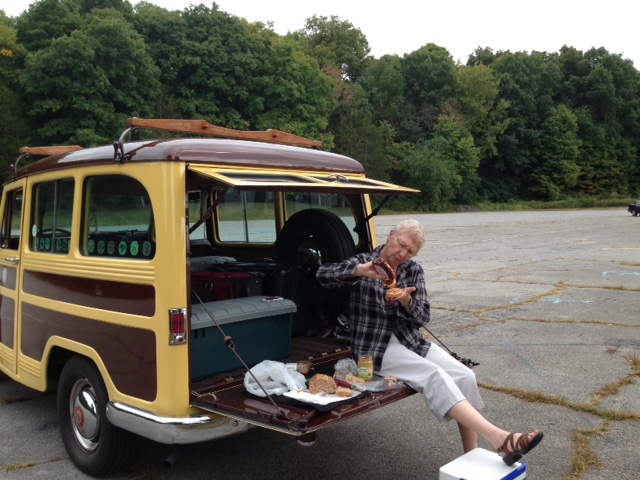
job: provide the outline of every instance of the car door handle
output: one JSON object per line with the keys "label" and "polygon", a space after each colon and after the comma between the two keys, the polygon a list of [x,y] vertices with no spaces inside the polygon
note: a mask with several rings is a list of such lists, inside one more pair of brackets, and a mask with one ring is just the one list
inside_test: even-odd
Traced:
{"label": "car door handle", "polygon": [[4,259],[6,262],[18,264],[20,261],[20,259],[16,257],[6,257],[8,258],[4,258]]}

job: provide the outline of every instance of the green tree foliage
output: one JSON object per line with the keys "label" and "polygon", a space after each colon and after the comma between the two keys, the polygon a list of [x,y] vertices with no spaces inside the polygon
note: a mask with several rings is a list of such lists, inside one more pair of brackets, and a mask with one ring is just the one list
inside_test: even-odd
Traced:
{"label": "green tree foliage", "polygon": [[320,138],[326,132],[330,113],[334,106],[335,102],[331,95],[333,84],[330,78],[319,71],[316,61],[302,52],[298,48],[290,39],[279,37],[273,32],[260,26],[255,28],[254,34],[265,52],[263,61],[251,87],[252,96],[260,100],[249,113],[248,118],[255,118],[254,125],[259,130],[277,128],[305,136]]}
{"label": "green tree foliage", "polygon": [[385,128],[380,128],[373,124],[372,111],[368,101],[361,88],[356,82],[365,71],[369,59],[368,55],[370,50],[365,35],[349,22],[340,20],[336,15],[329,18],[315,15],[307,20],[304,28],[287,36],[292,41],[307,55],[315,60],[324,74],[332,81],[331,104],[326,127],[331,134],[335,151],[358,158],[365,166],[380,174],[383,179],[386,166],[385,151]]}
{"label": "green tree foliage", "polygon": [[149,54],[160,72],[160,91],[156,99],[155,116],[162,118],[180,118],[182,114],[179,107],[179,92],[180,84],[179,80],[180,71],[176,67],[182,52],[182,48],[186,43],[187,27],[184,19],[179,11],[170,11],[147,2],[142,1],[136,5],[132,24],[145,40]]}
{"label": "green tree foliage", "polygon": [[633,194],[640,186],[640,163],[637,158],[640,147],[640,80],[638,72],[629,61],[608,52],[604,48],[592,49],[585,53],[564,46],[555,60],[560,67],[563,75],[563,86],[559,100],[564,102],[578,112],[579,135],[582,145],[580,185],[579,192],[590,194],[597,194],[617,192]]}
{"label": "green tree foliage", "polygon": [[416,51],[405,55],[402,64],[402,72],[404,80],[405,90],[404,98],[405,104],[405,117],[400,132],[400,138],[415,142],[428,137],[429,133],[433,131],[439,116],[443,111],[446,104],[453,97],[455,86],[455,64],[451,56],[446,49],[430,43]]}
{"label": "green tree foliage", "polygon": [[336,16],[327,17],[315,15],[306,20],[305,27],[292,35],[301,45],[305,52],[317,60],[322,67],[337,68],[340,72],[341,77],[346,81],[355,81],[363,74],[366,69],[370,49],[365,35],[348,21],[342,21]]}
{"label": "green tree foliage", "polygon": [[30,52],[35,52],[50,45],[52,41],[63,36],[67,36],[81,27],[83,22],[80,10],[80,4],[74,1],[48,0],[38,0],[29,6],[27,12],[17,18],[17,40]]}
{"label": "green tree foliage", "polygon": [[130,19],[133,10],[131,4],[125,0],[66,0],[77,3],[80,7],[82,14],[88,14],[95,9],[105,10],[110,9],[120,12],[128,19]]}
{"label": "green tree foliage", "polygon": [[477,47],[472,54],[468,57],[467,66],[483,65],[488,66],[494,61],[497,55],[490,47]]}
{"label": "green tree foliage", "polygon": [[420,190],[420,194],[410,200],[408,206],[417,209],[435,211],[443,211],[451,207],[453,203],[469,203],[475,201],[479,180],[477,173],[480,149],[474,146],[473,138],[467,130],[456,122],[454,118],[447,116],[440,116],[432,138],[410,149],[392,169],[394,180]]}
{"label": "green tree foliage", "polygon": [[453,160],[456,175],[458,179],[458,187],[455,193],[455,199],[458,203],[467,204],[472,203],[478,199],[478,191],[480,180],[478,173],[480,158],[480,148],[476,147],[471,133],[452,117],[444,115],[439,118],[432,141],[438,145],[438,150],[444,155]]}
{"label": "green tree foliage", "polygon": [[454,160],[447,153],[447,147],[440,137],[416,145],[408,155],[404,156],[394,170],[394,177],[405,185],[421,190],[420,195],[402,199],[405,208],[438,212],[449,208],[460,187],[461,183]]}
{"label": "green tree foliage", "polygon": [[493,200],[504,201],[515,199],[527,198],[533,183],[533,172],[537,171],[539,160],[535,153],[539,146],[542,125],[550,115],[550,111],[554,104],[554,97],[559,89],[561,74],[557,65],[549,61],[546,54],[533,52],[534,54],[501,52],[489,66],[500,83],[500,97],[510,103],[506,119],[508,123],[504,133],[497,135],[498,154],[490,161],[481,163],[481,171],[484,187],[484,195]]}
{"label": "green tree foliage", "polygon": [[474,138],[475,143],[481,150],[481,157],[489,161],[498,153],[496,144],[498,135],[503,134],[508,125],[507,113],[511,104],[505,99],[499,97],[499,82],[489,67],[481,64],[477,64],[473,66],[462,67],[457,70],[455,78],[455,94],[453,103],[459,115],[457,120],[467,128]]}
{"label": "green tree foliage", "polygon": [[269,24],[251,23],[218,10],[218,6],[193,5],[181,11],[171,11],[143,1],[132,7],[128,0],[37,0],[18,18],[8,18],[0,11],[0,143],[7,162],[15,160],[18,147],[25,144],[60,143],[111,143],[124,128],[126,117],[199,118],[230,128],[265,130],[271,127],[323,140],[325,147],[360,160],[373,178],[389,179],[421,189],[423,194],[395,201],[397,207],[436,210],[479,200],[560,199],[569,196],[623,195],[640,196],[640,74],[630,61],[599,47],[583,52],[565,45],[557,53],[493,51],[490,47],[477,47],[464,66],[454,62],[445,47],[429,43],[411,53],[371,58],[366,36],[350,22],[334,17],[312,16],[299,31],[280,37]]}
{"label": "green tree foliage", "polygon": [[542,133],[537,153],[540,160],[540,165],[534,175],[537,184],[532,187],[533,191],[541,194],[544,199],[554,201],[565,197],[577,184],[580,173],[579,160],[581,143],[578,136],[578,120],[571,110],[563,105],[552,108],[551,117],[542,125]]}
{"label": "green tree foliage", "polygon": [[28,127],[23,115],[23,108],[18,85],[18,79],[20,71],[20,65],[26,53],[22,47],[17,44],[14,22],[6,16],[5,12],[0,10],[0,153],[3,163],[9,163],[16,159],[20,147],[28,143],[29,135]]}
{"label": "green tree foliage", "polygon": [[378,59],[373,59],[364,74],[359,78],[358,82],[362,87],[367,96],[371,109],[372,121],[377,124],[385,123],[396,132],[401,129],[404,121],[404,112],[406,105],[404,94],[406,89],[405,81],[402,71],[402,59],[396,55],[386,55]]}
{"label": "green tree foliage", "polygon": [[111,10],[94,10],[86,19],[82,28],[52,41],[50,45],[28,56],[21,83],[30,106],[28,113],[36,125],[40,125],[38,132],[40,138],[47,143],[78,143],[84,145],[91,145],[111,142],[117,130],[122,130],[128,116],[144,116],[153,111],[154,100],[159,88],[159,72],[148,55],[143,40],[121,14]]}
{"label": "green tree foliage", "polygon": [[388,171],[390,164],[387,153],[394,137],[394,131],[390,124],[382,122],[377,126],[372,120],[372,109],[362,88],[359,84],[348,83],[343,85],[344,89],[340,96],[339,104],[331,116],[331,121],[336,123],[329,126],[334,133],[335,147],[336,152],[358,159],[373,178],[384,180],[388,178]]}
{"label": "green tree foliage", "polygon": [[[611,137],[611,132],[602,124],[595,122],[588,108],[583,107],[575,111],[581,142],[580,154],[578,163],[580,170],[578,185],[580,194],[595,196],[605,193],[625,193],[627,180],[623,166],[617,159],[617,155],[615,139]],[[634,160],[638,162],[637,153]]]}
{"label": "green tree foliage", "polygon": [[239,129],[255,129],[278,128],[294,133],[318,138],[326,128],[332,103],[331,96],[332,84],[329,78],[321,73],[316,62],[298,49],[292,40],[279,36],[262,24],[249,24],[214,7],[193,6],[182,12],[169,12],[146,3],[137,6],[135,24],[146,40],[154,61],[161,67],[163,91],[158,104],[160,113],[181,118],[204,118],[213,123]]}

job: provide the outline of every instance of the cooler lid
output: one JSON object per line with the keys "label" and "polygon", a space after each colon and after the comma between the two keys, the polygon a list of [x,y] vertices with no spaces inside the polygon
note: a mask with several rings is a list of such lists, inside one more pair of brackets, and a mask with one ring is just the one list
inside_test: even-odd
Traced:
{"label": "cooler lid", "polygon": [[208,302],[205,304],[193,304],[191,314],[191,329],[198,329],[215,326],[214,322],[209,314],[213,316],[216,322],[221,325],[253,319],[292,313],[296,312],[297,308],[293,301],[281,297],[255,296]]}

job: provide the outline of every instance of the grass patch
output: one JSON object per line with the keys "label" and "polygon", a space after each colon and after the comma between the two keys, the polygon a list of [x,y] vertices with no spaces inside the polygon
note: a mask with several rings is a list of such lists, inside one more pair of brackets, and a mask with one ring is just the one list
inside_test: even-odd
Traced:
{"label": "grass patch", "polygon": [[602,435],[611,430],[611,424],[607,421],[603,427],[596,429],[588,429],[574,430],[571,435],[574,446],[574,454],[571,462],[572,468],[572,472],[563,476],[563,480],[579,480],[583,478],[585,473],[602,468],[603,464],[601,460],[591,445],[590,441],[592,437]]}
{"label": "grass patch", "polygon": [[479,202],[476,206],[483,211],[514,211],[564,209],[608,208],[613,208],[617,207],[626,209],[628,205],[635,202],[635,199],[627,198],[571,198],[563,200],[545,202],[543,201],[519,201],[500,203]]}
{"label": "grass patch", "polygon": [[624,386],[635,383],[633,379],[628,376],[614,382],[610,383],[603,386],[592,394],[592,398],[591,403],[597,405],[601,402],[603,398],[619,394],[621,388]]}
{"label": "grass patch", "polygon": [[[626,210],[629,204],[635,203],[636,199],[629,197],[604,197],[598,198],[589,197],[581,198],[568,198],[563,200],[553,201],[535,201],[517,200],[506,202],[499,202],[479,201],[471,206],[483,211],[505,211],[550,210],[582,209],[595,208],[620,208]],[[421,211],[408,210],[401,208],[402,202],[397,205],[392,203],[384,207],[381,215],[409,214],[435,213],[427,210]],[[465,205],[450,205],[449,207],[437,213],[457,212],[462,210]]]}
{"label": "grass patch", "polygon": [[639,357],[635,355],[628,355],[626,358],[630,364],[632,369],[632,371],[631,375],[634,376],[640,376],[640,357]]}
{"label": "grass patch", "polygon": [[571,320],[567,319],[559,320],[552,320],[536,318],[525,318],[511,317],[507,317],[500,320],[503,322],[508,320],[510,321],[533,322],[541,323],[558,324],[581,324],[598,325],[602,326],[611,327],[629,328],[636,329],[640,327],[637,325],[625,324],[617,323],[613,323],[605,321],[593,320]]}
{"label": "grass patch", "polygon": [[0,402],[0,407],[17,403],[25,401],[28,401],[34,398],[33,396],[20,396],[18,397],[10,397],[6,398],[3,402]]}
{"label": "grass patch", "polygon": [[6,471],[7,472],[12,472],[32,467],[38,465],[38,463],[36,462],[30,462],[26,463],[18,462],[19,463],[6,464],[1,466],[2,470]]}
{"label": "grass patch", "polygon": [[640,267],[640,263],[624,261],[620,262],[621,267],[622,266],[625,266]]}
{"label": "grass patch", "polygon": [[485,389],[501,393],[508,394],[516,398],[524,400],[533,403],[539,403],[548,404],[571,409],[578,412],[588,413],[606,420],[620,421],[627,420],[640,421],[640,413],[619,411],[612,411],[600,409],[591,403],[581,402],[572,402],[556,395],[552,395],[510,387],[503,387],[489,384],[482,382],[478,382],[478,386]]}
{"label": "grass patch", "polygon": [[40,462],[30,462],[24,463],[20,462],[8,464],[0,465],[0,471],[4,471],[8,473],[13,472],[47,463],[52,463],[60,461],[68,460],[68,457],[55,457],[46,461]]}

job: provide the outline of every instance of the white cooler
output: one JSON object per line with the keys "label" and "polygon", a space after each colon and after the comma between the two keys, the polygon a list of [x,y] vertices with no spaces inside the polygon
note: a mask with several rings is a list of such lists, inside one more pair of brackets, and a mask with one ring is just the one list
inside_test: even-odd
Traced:
{"label": "white cooler", "polygon": [[498,454],[481,448],[476,448],[440,468],[439,480],[520,480],[525,479],[527,475],[525,463],[517,462],[511,467],[506,465]]}

